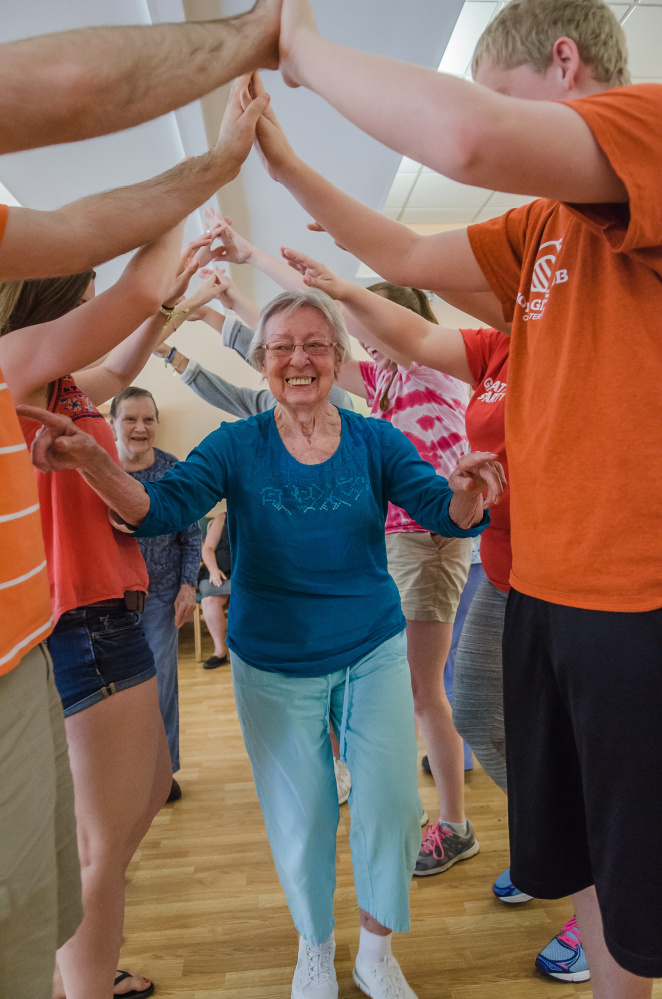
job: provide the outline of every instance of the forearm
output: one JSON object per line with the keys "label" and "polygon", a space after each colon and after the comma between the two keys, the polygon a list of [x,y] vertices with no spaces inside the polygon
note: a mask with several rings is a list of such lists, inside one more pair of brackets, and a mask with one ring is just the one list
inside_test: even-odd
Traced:
{"label": "forearm", "polygon": [[454,523],[459,527],[467,530],[481,522],[485,515],[482,498],[481,494],[462,492],[454,492],[449,507],[449,515]]}
{"label": "forearm", "polygon": [[273,63],[277,47],[275,4],[261,4],[253,12],[224,20],[146,26],[94,27],[31,38],[3,46],[0,75],[0,117],[3,123],[0,153],[71,141],[129,128],[189,103],[243,73]]}
{"label": "forearm", "polygon": [[215,573],[219,571],[219,568],[217,562],[215,550],[207,547],[203,545],[202,552],[202,560],[210,573]]}
{"label": "forearm", "polygon": [[5,235],[0,246],[0,279],[15,280],[27,277],[51,277],[84,271],[151,241],[174,226],[238,174],[240,163],[211,152],[181,163],[155,178],[136,185],[90,196],[49,213],[20,208],[10,209]]}
{"label": "forearm", "polygon": [[[252,329],[256,328],[259,320],[260,310],[249,298],[237,291],[233,293],[231,307],[234,312],[236,312],[243,322]],[[218,328],[214,323],[214,328]]]}
{"label": "forearm", "polygon": [[150,500],[148,494],[140,483],[121,469],[100,446],[79,471],[87,483],[104,501],[111,510],[115,512],[124,523],[133,527],[139,526],[146,517],[150,507]]}
{"label": "forearm", "polygon": [[285,186],[299,204],[341,245],[385,279],[394,283],[411,286],[419,284],[411,266],[411,256],[417,237],[406,227],[389,219],[346,194],[298,158],[278,167],[278,181]]}
{"label": "forearm", "polygon": [[[257,247],[253,247],[251,254],[247,262],[270,278],[285,290],[305,290],[305,286],[300,275],[295,271],[280,257],[276,257]],[[252,323],[246,323],[250,325],[254,327]]]}
{"label": "forearm", "polygon": [[[97,406],[127,388],[144,368],[153,350],[162,340],[164,317],[161,313],[157,313],[141,325],[134,333],[112,350],[102,363],[90,372],[90,376],[100,382],[93,390],[83,389]],[[82,371],[78,377],[79,387],[86,375]]]}

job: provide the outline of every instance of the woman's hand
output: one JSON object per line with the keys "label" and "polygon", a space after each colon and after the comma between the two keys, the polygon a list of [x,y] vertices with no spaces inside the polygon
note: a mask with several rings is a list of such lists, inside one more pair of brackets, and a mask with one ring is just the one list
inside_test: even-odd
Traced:
{"label": "woman's hand", "polygon": [[173,309],[182,299],[186,292],[191,279],[196,272],[199,266],[197,255],[201,248],[211,245],[212,239],[210,233],[205,233],[188,244],[180,259],[176,275],[165,296],[162,304]]}
{"label": "woman's hand", "polygon": [[209,252],[209,260],[218,260],[230,263],[243,264],[250,263],[255,248],[250,242],[231,228],[232,220],[227,217],[223,217],[213,209],[207,209],[204,214],[208,229],[213,241],[220,240],[222,245],[215,248]]}
{"label": "woman's hand", "polygon": [[223,581],[227,579],[227,576],[219,569],[214,570],[210,570],[210,582],[215,586],[220,588]]}
{"label": "woman's hand", "polygon": [[473,452],[460,458],[454,471],[448,478],[448,483],[454,494],[449,507],[449,513],[453,521],[460,527],[466,529],[481,521],[485,509],[498,503],[507,484],[503,468],[493,453],[483,452]]}
{"label": "woman's hand", "polygon": [[174,602],[175,620],[175,625],[178,629],[187,621],[192,618],[196,607],[195,591],[195,587],[189,584],[182,584],[178,592]]}
{"label": "woman's hand", "polygon": [[[268,105],[257,122],[255,131],[256,143],[256,150],[269,176],[275,181],[279,181],[279,171],[297,161],[297,157],[270,105]],[[265,94],[264,88],[259,73],[254,72],[251,83],[251,89],[256,98]]]}
{"label": "woman's hand", "polygon": [[205,277],[209,276],[209,281],[213,283],[213,294],[209,297],[208,301],[212,298],[217,298],[226,308],[234,310],[239,294],[237,287],[226,272],[221,268],[214,268],[214,271],[205,269],[200,272],[200,276]]}
{"label": "woman's hand", "polygon": [[302,275],[304,283],[308,286],[323,291],[336,300],[343,301],[349,288],[353,287],[349,283],[339,277],[327,267],[304,254],[281,246],[281,255],[293,269]]}
{"label": "woman's hand", "polygon": [[21,417],[36,421],[42,424],[31,446],[31,459],[36,468],[45,473],[69,469],[88,468],[96,462],[108,460],[108,454],[95,440],[92,436],[79,429],[73,421],[66,416],[28,405],[21,405],[16,407],[17,414]]}
{"label": "woman's hand", "polygon": [[263,91],[257,96],[251,90],[251,74],[244,74],[235,80],[230,91],[217,142],[213,148],[212,153],[223,157],[223,159],[233,165],[233,175],[237,176],[255,140],[257,121],[268,106],[270,96]]}

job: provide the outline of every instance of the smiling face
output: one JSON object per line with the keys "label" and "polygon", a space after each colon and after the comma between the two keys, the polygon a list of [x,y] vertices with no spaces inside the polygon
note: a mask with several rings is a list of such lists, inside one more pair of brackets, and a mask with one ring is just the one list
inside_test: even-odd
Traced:
{"label": "smiling face", "polygon": [[[333,342],[333,330],[324,315],[316,308],[306,305],[289,314],[278,312],[268,320],[266,331],[265,358],[262,370],[278,403],[292,409],[302,408],[310,409],[327,402],[339,366]],[[321,354],[304,352],[302,345],[324,345],[328,348]],[[273,348],[296,345],[292,353],[285,352],[281,355]]]}
{"label": "smiling face", "polygon": [[147,454],[152,449],[158,424],[154,403],[149,397],[130,397],[121,401],[115,418],[110,421],[115,434],[120,455],[125,455],[135,460]]}

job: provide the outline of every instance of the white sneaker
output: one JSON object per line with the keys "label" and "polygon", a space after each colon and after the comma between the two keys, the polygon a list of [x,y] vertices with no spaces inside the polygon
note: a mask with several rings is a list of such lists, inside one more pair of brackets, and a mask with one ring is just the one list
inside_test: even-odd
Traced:
{"label": "white sneaker", "polygon": [[291,999],[338,999],[338,987],[334,965],[335,945],[333,938],[320,945],[315,945],[308,943],[300,936],[298,959],[294,974],[292,985]]}
{"label": "white sneaker", "polygon": [[338,794],[339,806],[347,802],[351,788],[351,776],[347,765],[339,759],[334,757],[334,768]]}
{"label": "white sneaker", "polygon": [[386,960],[373,965],[364,965],[357,957],[353,971],[353,979],[357,986],[372,999],[418,999],[408,984],[400,967],[394,956],[390,953]]}

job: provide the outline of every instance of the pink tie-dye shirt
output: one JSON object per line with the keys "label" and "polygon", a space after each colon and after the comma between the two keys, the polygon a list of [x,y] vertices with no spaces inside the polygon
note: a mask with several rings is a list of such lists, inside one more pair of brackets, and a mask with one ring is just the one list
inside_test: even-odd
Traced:
{"label": "pink tie-dye shirt", "polygon": [[[453,471],[460,456],[470,451],[465,428],[465,413],[469,398],[469,387],[464,383],[437,370],[414,363],[407,369],[399,366],[388,393],[389,407],[385,413],[378,408],[381,397],[392,376],[392,371],[384,371],[371,361],[361,361],[360,367],[372,416],[388,420],[405,434],[414,445],[420,456],[431,463],[438,473],[446,477]],[[402,509],[389,503],[385,533],[425,531]]]}

